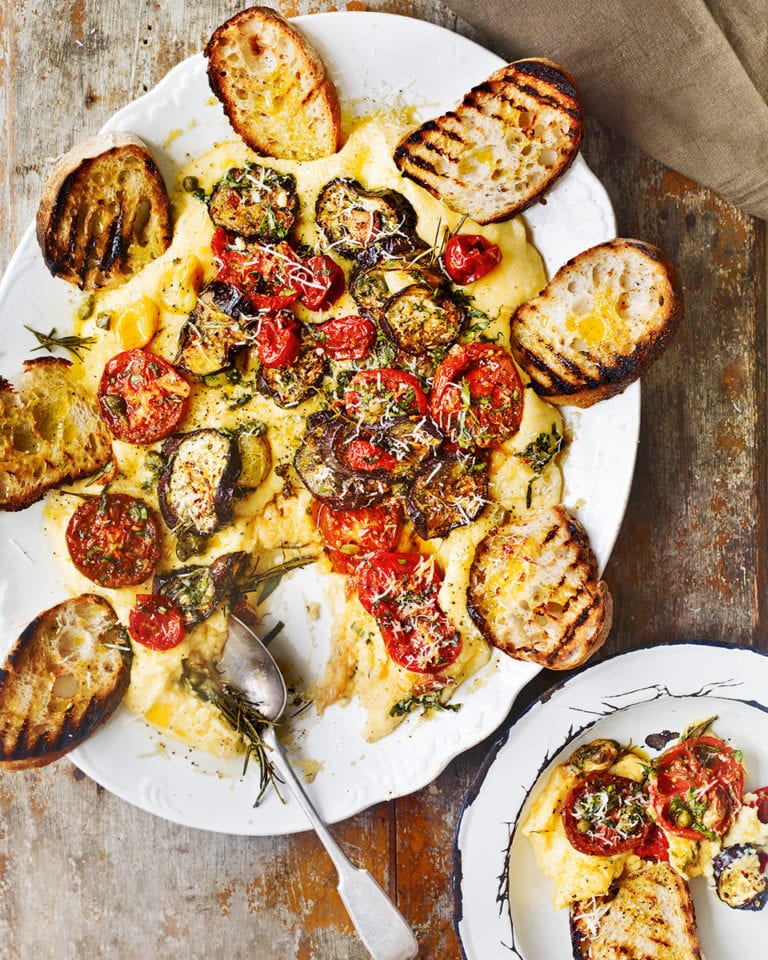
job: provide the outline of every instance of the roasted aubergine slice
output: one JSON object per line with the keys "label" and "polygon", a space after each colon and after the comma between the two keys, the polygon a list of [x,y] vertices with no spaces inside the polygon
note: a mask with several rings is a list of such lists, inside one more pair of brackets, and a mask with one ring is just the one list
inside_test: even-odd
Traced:
{"label": "roasted aubergine slice", "polygon": [[410,487],[406,499],[406,510],[419,536],[426,540],[438,537],[446,537],[451,530],[471,523],[479,517],[488,502],[488,478],[485,462],[457,452],[457,454],[431,458],[420,466]]}
{"label": "roasted aubergine slice", "polygon": [[153,579],[153,592],[166,597],[176,604],[184,615],[186,628],[190,628],[210,617],[220,603],[236,593],[240,580],[246,576],[251,564],[247,554],[238,551],[222,555],[209,564],[192,565],[156,575]]}
{"label": "roasted aubergine slice", "polygon": [[232,365],[236,351],[246,346],[253,340],[249,327],[253,320],[253,309],[249,302],[235,286],[219,281],[213,281],[200,292],[197,303],[181,331],[175,365],[196,376],[203,377],[225,370]]}
{"label": "roasted aubergine slice", "polygon": [[344,257],[353,259],[365,248],[386,238],[403,235],[407,238],[415,237],[417,218],[414,208],[404,196],[392,190],[367,191],[356,179],[340,177],[332,180],[321,189],[316,202],[316,222],[325,239],[335,252]]}
{"label": "roasted aubergine slice", "polygon": [[209,215],[214,225],[249,239],[256,239],[267,242],[277,242],[285,239],[295,223],[299,209],[296,180],[292,174],[285,174],[256,163],[247,163],[242,168],[234,167],[215,185],[207,201]]}
{"label": "roasted aubergine slice", "polygon": [[200,537],[207,537],[232,520],[232,499],[241,469],[241,458],[236,440],[215,429],[200,429],[189,433],[171,436],[164,444],[161,452],[166,463],[158,481],[158,499],[162,515],[170,530],[179,533],[189,532]]}

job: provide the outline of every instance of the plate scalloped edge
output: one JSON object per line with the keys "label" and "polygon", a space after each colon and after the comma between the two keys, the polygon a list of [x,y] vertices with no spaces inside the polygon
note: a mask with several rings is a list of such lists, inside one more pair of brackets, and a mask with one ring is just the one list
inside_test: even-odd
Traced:
{"label": "plate scalloped edge", "polygon": [[[763,696],[768,700],[768,652],[721,641],[700,640],[659,643],[618,654],[583,669],[552,685],[518,713],[489,750],[465,796],[454,839],[452,865],[453,921],[463,960],[541,960],[538,956],[521,951],[516,942],[509,898],[510,855],[524,809],[542,774],[571,744],[601,722],[629,710],[663,700],[672,702],[700,698],[728,701],[765,713],[768,723],[768,707],[756,699],[757,675],[761,674]],[[502,776],[506,751],[515,748],[515,740],[525,735],[525,728],[538,713],[546,713],[549,742],[547,749],[526,765],[524,775],[511,785],[518,789],[501,816],[498,796],[489,802],[483,788],[492,775]],[[654,652],[654,670],[662,671],[668,660],[689,659],[691,654],[716,657],[738,654],[760,668],[751,676],[745,673],[735,680],[728,672],[715,680],[700,672],[701,658],[681,676],[670,678],[668,682],[644,681],[636,662]],[[633,689],[605,695],[601,702],[567,704],[567,698],[581,686],[604,679],[601,674],[611,674],[617,668],[628,667],[626,675]],[[476,834],[480,827],[472,824],[474,816],[493,837],[484,836],[485,863],[489,868],[482,877],[471,875],[472,905],[464,888],[468,883],[466,874],[480,867]],[[768,776],[768,757],[763,763],[763,774]],[[481,951],[477,951],[477,936],[482,937]],[[733,696],[736,691],[750,694],[745,697]],[[725,909],[725,915],[745,912]],[[547,904],[553,920],[557,913]]]}

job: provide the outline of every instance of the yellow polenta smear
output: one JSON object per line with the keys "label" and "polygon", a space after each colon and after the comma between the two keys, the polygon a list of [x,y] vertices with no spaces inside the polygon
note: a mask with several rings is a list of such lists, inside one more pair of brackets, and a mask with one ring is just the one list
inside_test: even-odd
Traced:
{"label": "yellow polenta smear", "polygon": [[[170,250],[125,285],[98,295],[92,317],[80,325],[79,333],[97,337],[97,344],[86,354],[84,377],[95,389],[105,363],[124,348],[122,340],[141,339],[148,328],[142,315],[118,319],[148,297],[157,307],[156,329],[147,347],[172,362],[177,352],[179,333],[203,283],[213,279],[215,269],[209,245],[213,228],[203,204],[181,188],[185,177],[195,177],[206,191],[232,167],[256,158],[242,143],[225,143],[181,171],[171,195],[177,222]],[[283,546],[300,544],[319,556],[323,547],[310,515],[311,497],[292,471],[293,456],[304,432],[306,417],[320,406],[317,399],[285,411],[255,391],[247,396],[243,385],[225,384],[220,390],[193,385],[190,409],[179,430],[186,432],[201,427],[232,429],[247,419],[264,421],[273,459],[270,471],[260,488],[234,503],[235,520],[211,538],[207,552],[188,561],[204,565],[225,552],[243,550],[255,557],[268,557]],[[477,543],[504,513],[523,515],[532,471],[517,454],[542,432],[563,431],[559,413],[526,389],[524,416],[519,434],[495,450],[490,459],[491,504],[475,524],[452,531],[447,538],[421,543],[413,534],[405,547],[435,554],[446,575],[439,600],[446,614],[464,636],[462,654],[445,672],[453,689],[489,659],[489,650],[468,615],[466,605],[467,572]],[[369,717],[363,736],[373,741],[391,731],[401,720],[389,714],[394,704],[418,691],[427,677],[408,672],[389,660],[377,625],[323,559],[316,572],[325,602],[334,608],[335,623],[327,672],[300,691],[320,709],[359,696]],[[260,163],[296,175],[301,213],[296,232],[299,240],[314,246],[319,242],[313,220],[317,192],[335,176],[355,177],[367,189],[393,188],[406,195],[418,213],[418,234],[429,243],[444,229],[456,229],[461,218],[409,181],[402,179],[391,159],[393,149],[408,127],[398,116],[388,115],[356,121],[343,149],[335,156],[307,163],[267,159]],[[215,709],[189,694],[181,684],[182,662],[192,649],[215,661],[225,641],[225,617],[221,612],[192,629],[179,648],[158,652],[136,645],[131,681],[126,706],[159,728],[205,751],[226,755],[239,750],[238,737],[221,721]],[[462,231],[483,233],[501,248],[504,260],[488,277],[463,289],[492,320],[489,335],[508,345],[510,315],[517,305],[539,293],[546,281],[540,256],[528,241],[522,220],[484,227],[466,221]],[[114,447],[120,473],[110,489],[139,496],[157,509],[155,486],[144,465],[146,449],[115,441]],[[550,463],[533,485],[533,508],[561,500],[561,475],[556,463]],[[47,524],[59,556],[67,560],[64,530],[73,509],[72,500],[53,499]],[[104,590],[125,624],[138,589]],[[160,572],[178,567],[172,537],[166,532]],[[344,316],[358,311],[347,292],[325,316]],[[81,592],[94,587],[66,562],[67,577],[72,589]]]}

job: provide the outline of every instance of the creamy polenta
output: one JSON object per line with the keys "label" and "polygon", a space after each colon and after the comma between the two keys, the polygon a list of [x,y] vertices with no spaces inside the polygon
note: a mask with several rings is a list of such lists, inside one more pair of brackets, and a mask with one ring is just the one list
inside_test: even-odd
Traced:
{"label": "creamy polenta", "polygon": [[[324,399],[319,394],[291,408],[281,407],[252,387],[247,371],[237,384],[222,376],[215,389],[193,382],[189,409],[178,429],[187,432],[204,427],[233,431],[246,420],[263,422],[272,462],[259,487],[234,500],[234,519],[212,535],[203,551],[187,562],[205,564],[227,552],[242,551],[268,565],[288,549],[317,557],[318,594],[335,608],[335,623],[327,672],[301,693],[320,709],[359,696],[369,717],[364,736],[372,740],[387,734],[404,716],[392,708],[425,689],[425,676],[407,671],[389,658],[376,622],[323,556],[323,544],[312,518],[312,497],[293,470],[293,458],[306,428],[307,417],[320,408]],[[178,353],[180,332],[204,284],[212,280],[217,270],[210,247],[213,227],[205,204],[188,189],[191,182],[208,192],[229,170],[255,158],[242,143],[224,143],[188,165],[170,186],[175,219],[174,241],[167,252],[120,288],[97,294],[88,317],[78,319],[77,332],[96,341],[83,360],[81,376],[95,391],[106,362],[130,345],[144,346],[172,362]],[[526,388],[523,420],[516,435],[493,450],[489,464],[489,503],[477,521],[453,530],[445,537],[422,541],[407,526],[403,546],[435,555],[445,574],[439,598],[441,608],[463,637],[462,653],[442,674],[449,693],[488,660],[491,652],[466,612],[467,573],[478,541],[501,519],[561,501],[561,474],[555,458],[537,473],[519,454],[542,433],[563,435],[561,414]],[[405,195],[418,214],[418,235],[427,243],[459,227],[461,218],[399,174],[391,159],[393,148],[406,130],[405,119],[393,114],[356,121],[341,152],[326,159],[301,163],[269,159],[258,162],[296,177],[300,212],[294,231],[299,242],[316,247],[315,204],[319,190],[335,176],[354,177],[370,191],[388,187]],[[191,694],[181,682],[184,661],[193,649],[214,663],[226,637],[226,614],[220,610],[191,629],[179,647],[157,652],[136,643],[127,706],[156,727],[208,752],[226,755],[240,750],[239,738],[211,706]],[[524,222],[520,219],[481,228],[467,220],[462,231],[482,234],[501,248],[502,262],[489,276],[463,289],[486,319],[484,337],[508,346],[510,313],[541,290],[546,280],[541,258],[527,238]],[[115,473],[109,490],[133,494],[157,508],[155,480],[147,464],[147,448],[114,440]],[[52,497],[47,513],[47,529],[74,592],[93,591],[93,585],[69,564],[64,532],[75,505],[70,495]],[[147,585],[104,591],[125,624],[137,593],[147,592]],[[179,567],[173,535],[165,528],[159,573]],[[357,313],[357,306],[347,291],[322,319]],[[300,320],[318,322],[300,303],[294,307]],[[94,493],[81,483],[77,491]]]}

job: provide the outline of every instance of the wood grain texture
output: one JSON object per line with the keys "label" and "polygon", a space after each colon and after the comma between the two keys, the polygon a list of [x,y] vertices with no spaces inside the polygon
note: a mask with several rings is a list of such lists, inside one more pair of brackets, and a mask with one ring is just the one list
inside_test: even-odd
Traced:
{"label": "wood grain texture", "polygon": [[[605,575],[615,596],[616,620],[605,654],[670,639],[727,639],[768,650],[766,455],[765,227],[598,128],[591,128],[584,151],[616,205],[620,233],[660,244],[678,264],[686,295],[686,320],[676,342],[643,382],[643,417],[636,475],[622,531]],[[81,960],[85,957],[131,960],[217,957],[271,960],[361,960],[366,957],[336,896],[334,871],[314,835],[252,839],[210,834],[177,826],[121,802],[64,761],[43,770],[0,776],[0,960]],[[242,6],[225,0],[75,0],[52,9],[27,2],[3,5],[0,11],[0,129],[5,147],[0,156],[0,268],[4,268],[34,213],[47,171],[56,155],[99,128],[112,113],[158,82],[177,61],[201,48],[213,28]],[[353,860],[368,867],[394,897],[420,937],[422,960],[453,960],[461,955],[452,927],[451,847],[464,796],[488,747],[485,742],[454,761],[432,785],[409,797],[376,806],[333,829]],[[390,3],[350,3],[340,8],[403,12],[472,34],[435,0],[400,0]],[[506,725],[555,678],[543,673],[524,690]],[[287,1],[279,7],[287,15],[334,8],[332,4]]]}

